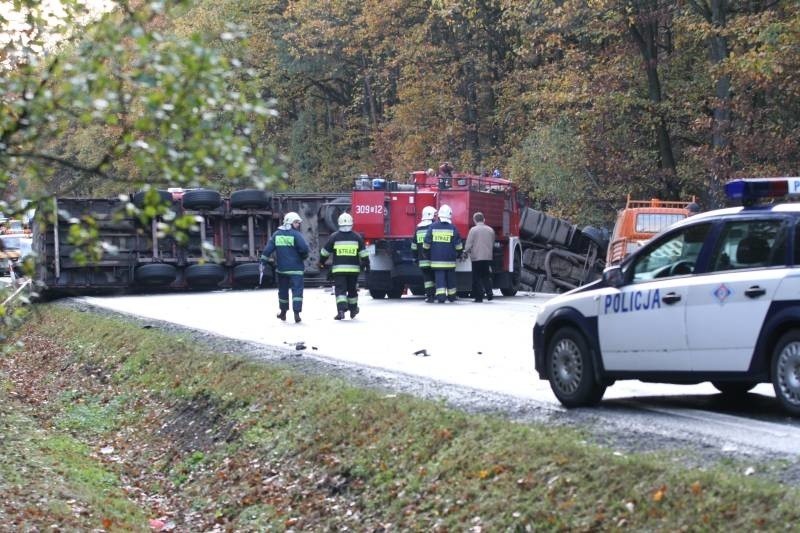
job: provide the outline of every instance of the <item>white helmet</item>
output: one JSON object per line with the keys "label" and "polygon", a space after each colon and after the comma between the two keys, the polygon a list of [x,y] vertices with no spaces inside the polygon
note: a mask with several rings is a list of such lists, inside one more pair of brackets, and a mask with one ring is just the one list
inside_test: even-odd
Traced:
{"label": "white helmet", "polygon": [[436,214],[436,209],[432,206],[425,206],[422,211],[421,221],[427,221],[432,222]]}
{"label": "white helmet", "polygon": [[352,216],[348,213],[342,213],[338,218],[338,225],[340,231],[351,231],[353,224],[353,220]]}
{"label": "white helmet", "polygon": [[293,223],[297,221],[302,222],[301,217],[295,212],[289,212],[284,215],[283,221],[283,225],[288,229]]}
{"label": "white helmet", "polygon": [[451,222],[452,218],[452,210],[450,206],[446,204],[444,204],[439,207],[438,214],[440,221]]}

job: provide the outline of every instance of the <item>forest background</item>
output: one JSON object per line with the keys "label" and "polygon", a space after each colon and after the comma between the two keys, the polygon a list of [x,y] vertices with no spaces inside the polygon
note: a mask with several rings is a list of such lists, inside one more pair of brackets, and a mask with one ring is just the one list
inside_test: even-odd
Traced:
{"label": "forest background", "polygon": [[[732,177],[797,175],[800,130],[800,2],[793,0],[559,0],[203,0],[166,4],[170,7],[140,18],[135,32],[124,35],[124,23],[147,6],[129,3],[63,48],[62,52],[88,61],[69,72],[51,65],[53,58],[35,65],[16,62],[14,76],[27,76],[27,87],[46,87],[59,78],[74,79],[77,68],[106,68],[61,101],[93,95],[86,112],[65,112],[61,126],[36,127],[30,117],[67,110],[52,105],[44,111],[24,108],[35,100],[34,93],[6,107],[0,127],[0,184],[4,194],[114,195],[149,182],[155,186],[209,184],[224,192],[249,181],[270,187],[306,191],[347,191],[360,173],[406,181],[410,173],[450,161],[457,171],[480,172],[497,168],[529,194],[534,206],[579,224],[609,224],[629,193],[636,198],[688,199],[694,194],[705,209],[723,205],[722,185]],[[219,121],[209,126],[189,119],[173,128],[193,143],[196,162],[179,167],[152,164],[154,143],[162,139],[157,112],[147,119],[151,97],[138,110],[123,98],[98,101],[95,91],[118,76],[121,88],[146,77],[125,75],[148,64],[147,55],[165,46],[166,36],[213,49],[222,59],[215,65],[232,73],[213,89],[235,99],[248,123],[233,122],[231,135],[245,138],[261,163],[231,166]],[[173,76],[174,98],[198,96],[208,89],[192,76]],[[148,84],[166,95],[162,70],[155,69]],[[119,55],[129,40],[139,40],[137,54]],[[178,113],[159,99],[159,112]],[[148,163],[136,150],[150,147]],[[175,156],[166,146],[163,159]],[[153,139],[144,143],[143,130]]]}

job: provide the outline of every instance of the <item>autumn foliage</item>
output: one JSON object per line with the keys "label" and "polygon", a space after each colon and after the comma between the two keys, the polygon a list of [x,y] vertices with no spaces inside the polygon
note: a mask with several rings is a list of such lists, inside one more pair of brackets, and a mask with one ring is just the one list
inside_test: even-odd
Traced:
{"label": "autumn foliage", "polygon": [[404,180],[408,172],[451,160],[461,169],[478,171],[498,167],[529,191],[537,205],[584,222],[608,220],[627,195],[680,199],[698,195],[706,208],[721,205],[720,186],[731,177],[793,174],[797,172],[799,92],[797,79],[800,10],[795,2],[613,0],[528,2],[519,0],[439,0],[423,3],[408,1],[232,0],[224,3],[206,2],[185,14],[184,21],[200,22],[204,32],[219,30],[224,21],[234,20],[250,28],[249,59],[262,75],[264,93],[277,97],[280,116],[273,134],[287,155],[292,183],[314,189],[346,187],[351,177],[362,172],[389,174]]}
{"label": "autumn foliage", "polygon": [[[82,34],[94,47],[77,40],[65,51],[83,58],[69,63],[98,72],[67,72],[59,62],[26,71],[31,80],[21,85],[57,91],[76,79],[96,80],[78,87],[96,107],[102,100],[92,93],[101,80],[113,96],[133,87],[140,90],[140,107],[123,105],[124,99],[89,115],[65,101],[13,100],[13,112],[0,119],[0,165],[13,164],[2,185],[11,191],[14,176],[38,164],[49,192],[67,188],[85,194],[114,191],[113,183],[173,182],[233,187],[251,172],[257,178],[281,176],[288,187],[310,191],[345,190],[360,173],[381,174],[405,181],[409,172],[451,161],[461,171],[499,168],[531,195],[534,205],[581,223],[610,222],[627,195],[682,200],[696,194],[705,209],[722,205],[721,186],[730,177],[797,174],[800,109],[800,83],[795,75],[800,65],[800,8],[795,1],[627,0],[431,0],[202,0],[192,3],[166,2],[162,13],[142,21],[135,16],[145,4],[119,2],[119,16],[101,18],[98,29]],[[232,101],[233,120],[202,121],[191,109]],[[202,57],[212,57],[228,70],[224,86],[196,74],[219,76],[221,70],[204,68]],[[180,65],[161,52],[175,39],[180,40]],[[271,121],[252,121],[253,110],[274,109],[278,115]],[[52,122],[62,108],[78,118],[67,127]],[[147,109],[168,109],[175,128]],[[264,160],[274,157],[281,165],[277,170]],[[31,117],[52,121],[38,128]],[[223,57],[206,55],[209,46]],[[37,86],[36,76],[50,75]]]}

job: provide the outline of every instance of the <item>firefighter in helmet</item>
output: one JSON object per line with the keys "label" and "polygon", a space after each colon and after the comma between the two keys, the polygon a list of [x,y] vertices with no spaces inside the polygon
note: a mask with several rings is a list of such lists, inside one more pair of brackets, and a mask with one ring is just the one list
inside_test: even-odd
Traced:
{"label": "firefighter in helmet", "polygon": [[463,244],[457,228],[452,223],[453,212],[449,205],[442,204],[437,213],[439,220],[429,225],[423,243],[424,249],[428,251],[435,280],[435,295],[438,302],[443,303],[447,300],[454,302],[457,298],[456,280],[455,276],[456,262],[463,249]]}
{"label": "firefighter in helmet", "polygon": [[276,268],[278,287],[279,313],[276,317],[285,322],[287,312],[289,308],[289,290],[291,286],[292,300],[292,307],[294,314],[294,321],[297,323],[301,322],[300,314],[302,310],[303,298],[304,270],[304,262],[309,254],[309,247],[299,229],[303,219],[295,212],[288,212],[283,219],[283,225],[274,232],[263,251],[260,259],[262,263],[270,262],[273,252],[276,257]]}
{"label": "firefighter in helmet", "polygon": [[431,270],[431,263],[428,251],[424,247],[424,239],[427,232],[428,228],[434,221],[436,210],[433,206],[425,206],[422,211],[421,219],[416,228],[414,237],[412,238],[411,249],[417,259],[417,263],[422,272],[425,294],[427,303],[433,303],[435,292],[435,285],[433,272]]}
{"label": "firefighter in helmet", "polygon": [[336,301],[337,314],[333,319],[342,320],[345,316],[345,312],[349,310],[350,318],[354,318],[359,312],[357,286],[358,277],[362,268],[368,271],[369,265],[369,257],[363,238],[357,233],[352,230],[353,218],[349,213],[342,213],[338,219],[338,231],[334,233],[320,251],[320,257],[319,268],[325,268],[325,263],[329,257],[332,257],[332,266],[331,271],[334,281],[334,290]]}

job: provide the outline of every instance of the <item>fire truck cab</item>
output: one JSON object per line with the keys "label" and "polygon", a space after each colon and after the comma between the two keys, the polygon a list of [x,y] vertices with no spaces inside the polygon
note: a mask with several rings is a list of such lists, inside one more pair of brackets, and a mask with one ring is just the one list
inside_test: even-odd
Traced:
{"label": "fire truck cab", "polygon": [[[407,290],[416,295],[424,295],[423,278],[411,248],[411,240],[424,207],[448,204],[453,210],[453,221],[462,238],[466,239],[475,212],[480,211],[485,215],[485,223],[495,230],[495,244],[493,265],[493,282],[503,295],[512,296],[519,290],[522,251],[519,236],[520,209],[517,187],[510,181],[500,178],[457,173],[450,175],[432,175],[423,171],[414,171],[408,184],[364,175],[357,179],[352,194],[351,210],[354,221],[354,230],[362,234],[370,254],[370,270],[367,275],[366,286],[373,298],[399,298]],[[468,260],[458,262],[456,272],[457,287],[460,295],[465,297],[472,290],[471,264]]]}

